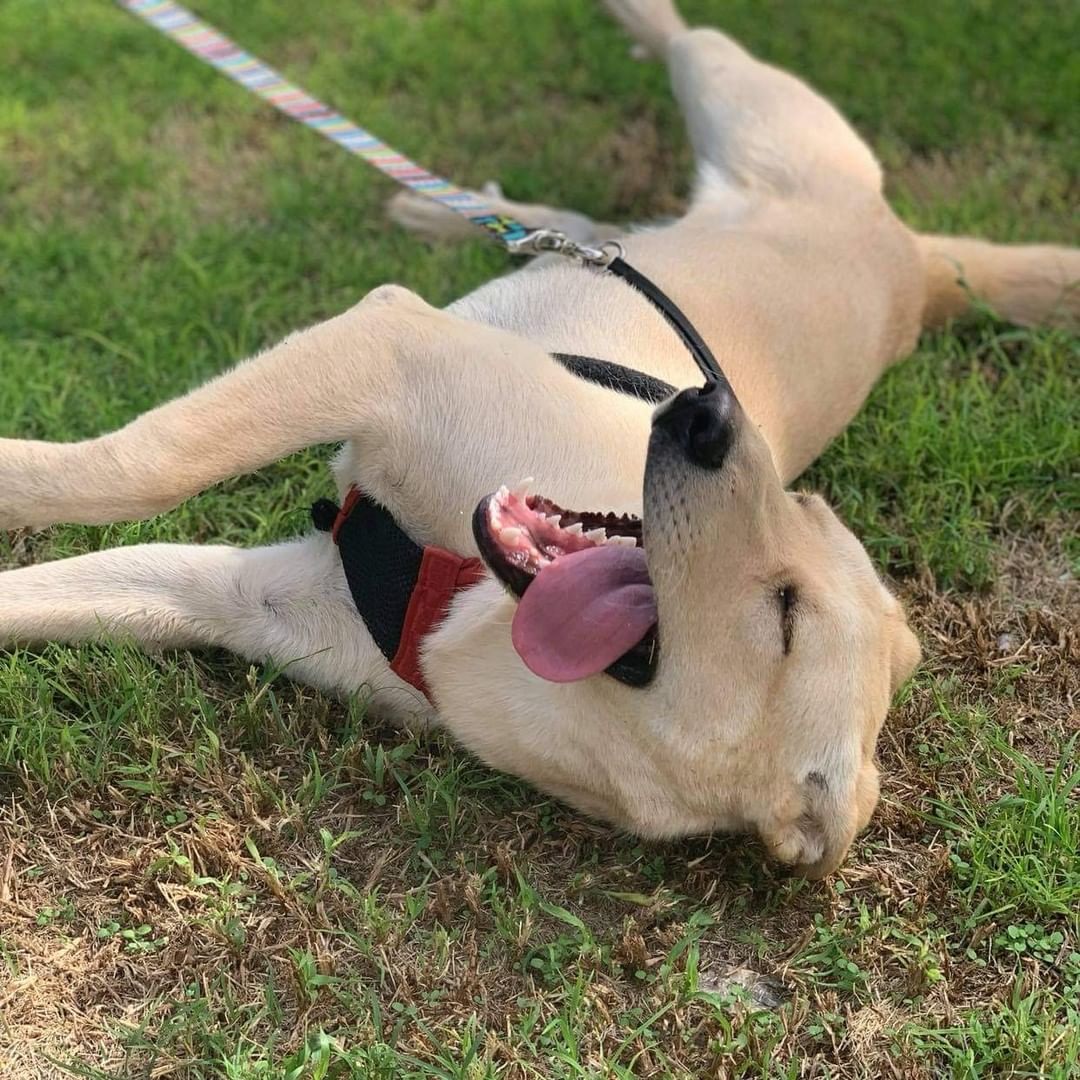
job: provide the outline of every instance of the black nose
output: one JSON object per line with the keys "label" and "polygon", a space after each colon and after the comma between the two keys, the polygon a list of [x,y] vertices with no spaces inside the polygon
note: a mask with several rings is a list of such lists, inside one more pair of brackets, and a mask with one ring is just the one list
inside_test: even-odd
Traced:
{"label": "black nose", "polygon": [[728,382],[709,381],[703,388],[692,387],[682,391],[654,415],[653,426],[666,432],[694,464],[707,469],[717,469],[722,466],[735,437],[735,420],[739,406]]}

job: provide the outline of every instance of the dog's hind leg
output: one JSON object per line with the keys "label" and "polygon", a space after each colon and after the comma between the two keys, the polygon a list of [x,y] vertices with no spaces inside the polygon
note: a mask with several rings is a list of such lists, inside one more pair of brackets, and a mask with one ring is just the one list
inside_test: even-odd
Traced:
{"label": "dog's hind leg", "polygon": [[698,195],[701,199],[733,187],[789,195],[843,177],[880,191],[883,174],[872,152],[829,102],[791,74],[755,59],[735,41],[714,28],[688,29],[670,0],[605,0],[607,8],[645,48],[668,63],[674,92],[684,112],[701,179]]}
{"label": "dog's hind leg", "polygon": [[[480,194],[493,211],[510,216],[528,227],[559,230],[578,243],[596,243],[620,234],[624,229],[594,221],[582,214],[541,204],[518,203],[504,198],[498,184],[492,181],[484,186]],[[405,190],[392,198],[387,206],[391,219],[411,231],[431,240],[462,240],[478,238],[481,234],[478,228],[461,215],[423,196]]]}
{"label": "dog's hind leg", "polygon": [[221,647],[258,663],[268,659],[289,676],[332,693],[347,694],[365,686],[387,695],[389,705],[423,711],[423,699],[392,674],[364,625],[349,594],[336,548],[329,537],[320,533],[298,541],[258,549],[170,544],[134,545],[0,573],[0,648],[53,641],[74,643],[113,638],[133,641],[145,648]]}

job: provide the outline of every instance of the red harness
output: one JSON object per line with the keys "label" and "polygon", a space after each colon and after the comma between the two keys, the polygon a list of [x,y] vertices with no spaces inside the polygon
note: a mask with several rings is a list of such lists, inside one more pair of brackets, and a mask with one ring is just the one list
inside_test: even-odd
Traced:
{"label": "red harness", "polygon": [[[371,501],[355,486],[350,489],[340,509],[323,503],[322,515],[313,507],[316,525],[325,529],[331,506],[336,512],[328,529],[341,554],[346,574],[360,613],[395,674],[432,700],[420,663],[421,643],[442,623],[456,594],[482,580],[487,572],[480,558],[465,558],[435,545],[420,547],[401,531],[387,511]],[[364,583],[380,576],[381,562],[395,560],[391,572],[404,589],[412,582],[397,636],[401,604],[392,612],[373,607]],[[368,518],[354,530],[349,528],[359,507]],[[349,573],[355,561],[357,574]],[[354,543],[360,548],[352,555]],[[385,591],[386,581],[378,586]]]}

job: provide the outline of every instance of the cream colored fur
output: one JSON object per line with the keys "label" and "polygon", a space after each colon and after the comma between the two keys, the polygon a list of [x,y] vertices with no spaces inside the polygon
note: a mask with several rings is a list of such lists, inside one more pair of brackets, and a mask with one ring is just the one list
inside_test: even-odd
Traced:
{"label": "cream colored fur", "polygon": [[[818,875],[836,866],[877,802],[874,744],[893,691],[918,662],[919,646],[862,548],[820,499],[783,490],[851,420],[882,371],[909,352],[921,329],[963,312],[973,292],[1011,318],[1029,323],[1075,318],[1080,257],[1061,248],[1004,248],[974,240],[914,236],[889,210],[874,156],[834,109],[799,80],[757,61],[717,30],[686,28],[668,0],[611,0],[607,5],[649,52],[668,62],[697,157],[699,180],[689,212],[675,224],[622,236],[629,260],[674,296],[716,352],[748,415],[729,463],[716,475],[672,461],[651,461],[644,501],[647,554],[659,604],[662,649],[657,678],[648,689],[631,689],[601,675],[570,686],[549,684],[529,673],[511,648],[509,626],[515,602],[492,580],[464,593],[425,651],[438,716],[390,671],[353,607],[333,546],[322,533],[263,550],[157,544],[124,548],[0,574],[0,644],[129,636],[149,647],[219,646],[284,665],[293,677],[342,695],[370,687],[375,707],[394,717],[436,719],[479,756],[590,813],[650,837],[727,829],[756,829],[777,857]],[[354,483],[386,503],[416,539],[471,553],[470,512],[481,495],[526,476],[562,506],[641,513],[651,410],[642,403],[581,381],[548,359],[552,350],[592,355],[644,370],[681,387],[700,378],[668,324],[639,296],[619,281],[549,258],[493,282],[440,312],[399,286],[383,286],[334,319],[296,334],[185,397],[155,409],[113,433],[73,445],[0,439],[0,528],[137,519],[167,510],[202,489],[316,443],[345,442],[336,470],[339,493]],[[493,189],[495,203],[535,224],[557,226],[586,241],[611,234],[577,213],[508,203]],[[431,235],[458,236],[461,223],[416,198],[403,195],[393,205],[396,218]],[[801,598],[793,649],[784,657],[775,596],[778,581],[797,581]]]}

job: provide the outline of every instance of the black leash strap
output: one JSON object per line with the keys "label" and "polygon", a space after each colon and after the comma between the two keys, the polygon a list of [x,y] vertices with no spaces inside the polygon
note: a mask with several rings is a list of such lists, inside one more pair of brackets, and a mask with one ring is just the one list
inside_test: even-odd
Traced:
{"label": "black leash strap", "polygon": [[643,295],[661,314],[677,333],[708,382],[721,382],[727,385],[727,380],[711,351],[684,313],[657,285],[625,261],[623,247],[619,241],[612,239],[595,246],[587,245],[574,240],[558,230],[548,229],[535,229],[523,238],[507,242],[507,248],[513,254],[534,256],[549,253],[560,254],[589,266],[606,270]]}
{"label": "black leash strap", "polygon": [[707,380],[711,382],[728,382],[710,349],[678,306],[656,285],[618,255],[607,264],[606,269],[642,294],[663,316],[678,334]]}

